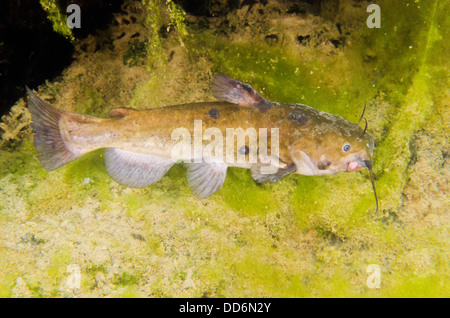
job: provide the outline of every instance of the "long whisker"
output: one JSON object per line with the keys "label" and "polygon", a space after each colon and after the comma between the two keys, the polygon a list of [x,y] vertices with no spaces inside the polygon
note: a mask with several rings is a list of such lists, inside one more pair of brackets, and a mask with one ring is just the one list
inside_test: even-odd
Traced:
{"label": "long whisker", "polygon": [[364,115],[366,108],[366,103],[365,101],[363,111],[359,119],[358,124],[359,125]]}
{"label": "long whisker", "polygon": [[374,193],[376,205],[376,209],[375,213],[379,212],[378,211],[378,202],[377,193],[376,191],[374,179],[375,179],[374,174],[371,166],[369,169],[370,177],[370,179]]}
{"label": "long whisker", "polygon": [[356,139],[360,140],[364,135],[367,129],[368,125],[367,119],[365,118],[364,117],[365,123],[365,127],[363,133]]}
{"label": "long whisker", "polygon": [[370,179],[374,193],[376,205],[376,209],[375,213],[379,212],[378,211],[378,200],[375,185],[375,175],[373,171],[373,166],[371,161],[369,160],[364,160],[364,163],[366,167],[367,167],[369,171]]}

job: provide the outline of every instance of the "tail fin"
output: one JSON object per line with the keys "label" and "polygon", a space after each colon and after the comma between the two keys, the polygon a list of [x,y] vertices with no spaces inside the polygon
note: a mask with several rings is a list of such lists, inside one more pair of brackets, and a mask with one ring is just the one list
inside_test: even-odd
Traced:
{"label": "tail fin", "polygon": [[27,87],[26,87],[29,103],[28,108],[32,116],[32,125],[34,136],[34,144],[37,151],[42,154],[38,158],[44,168],[48,171],[54,170],[70,162],[78,157],[67,148],[61,136],[59,124],[60,118],[64,113],[41,99]]}

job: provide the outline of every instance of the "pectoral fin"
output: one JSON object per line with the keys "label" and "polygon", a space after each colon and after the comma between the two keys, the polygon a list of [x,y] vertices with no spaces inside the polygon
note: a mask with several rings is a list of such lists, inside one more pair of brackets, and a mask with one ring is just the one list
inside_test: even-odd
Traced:
{"label": "pectoral fin", "polygon": [[266,100],[257,93],[250,85],[231,78],[224,75],[219,75],[214,78],[212,85],[212,93],[214,97],[220,100],[228,102],[242,106],[252,107],[257,109],[262,112],[267,110],[271,108],[271,102]]}
{"label": "pectoral fin", "polygon": [[222,186],[225,180],[226,176],[227,169],[227,165],[222,163],[214,163],[202,162],[200,163],[193,163],[187,164],[187,177],[188,183],[191,189],[195,196],[202,199],[207,198],[219,190]]}
{"label": "pectoral fin", "polygon": [[305,175],[317,175],[322,174],[320,169],[319,171],[314,164],[311,159],[306,153],[301,150],[297,149],[296,149],[291,152],[291,156],[297,168],[297,173]]}
{"label": "pectoral fin", "polygon": [[115,148],[106,148],[104,156],[106,169],[108,174],[117,182],[123,185],[134,188],[142,188],[159,181],[174,163],[173,159],[146,154],[135,153]]}
{"label": "pectoral fin", "polygon": [[289,174],[296,172],[296,168],[295,164],[291,163],[287,164],[285,168],[278,168],[275,173],[268,173],[266,172],[263,165],[257,164],[253,165],[251,169],[252,176],[255,181],[259,183],[269,182],[270,183],[275,183],[279,181],[280,179]]}

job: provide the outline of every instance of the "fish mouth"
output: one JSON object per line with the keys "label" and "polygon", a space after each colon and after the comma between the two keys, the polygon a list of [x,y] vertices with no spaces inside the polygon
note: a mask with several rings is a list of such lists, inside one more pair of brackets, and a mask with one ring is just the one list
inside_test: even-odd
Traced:
{"label": "fish mouth", "polygon": [[353,171],[357,170],[360,166],[358,162],[359,161],[350,161],[347,166],[347,171]]}
{"label": "fish mouth", "polygon": [[350,161],[347,165],[347,171],[354,171],[360,168],[361,167],[365,167],[369,169],[369,170],[372,169],[372,162],[369,160],[361,160],[357,159],[359,160]]}

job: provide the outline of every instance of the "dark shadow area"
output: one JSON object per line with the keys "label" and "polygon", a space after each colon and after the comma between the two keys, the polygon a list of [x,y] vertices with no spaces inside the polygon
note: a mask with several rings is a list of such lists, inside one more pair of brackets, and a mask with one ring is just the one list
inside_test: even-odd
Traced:
{"label": "dark shadow area", "polygon": [[[25,84],[33,89],[47,80],[52,80],[59,75],[72,62],[73,44],[62,36],[54,32],[52,24],[47,18],[47,14],[42,8],[38,0],[15,1],[7,0],[0,0],[0,116],[7,113],[14,103],[21,97],[25,95]],[[66,9],[69,4],[74,3],[79,5],[81,9],[81,29],[74,29],[73,33],[77,39],[81,39],[93,33],[97,30],[105,28],[112,20],[114,13],[120,11],[123,0],[96,1],[80,0],[60,0],[59,5],[62,13],[66,14]]]}

